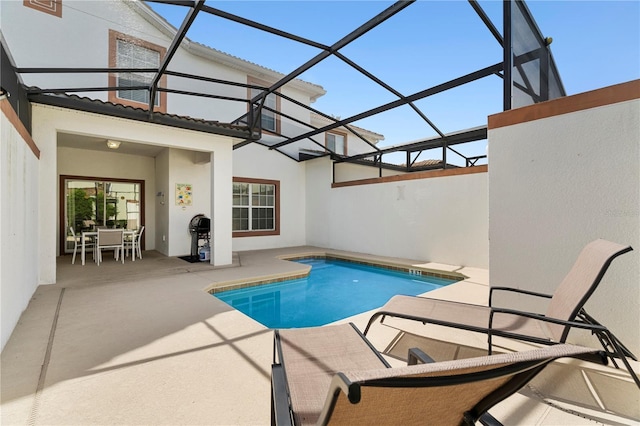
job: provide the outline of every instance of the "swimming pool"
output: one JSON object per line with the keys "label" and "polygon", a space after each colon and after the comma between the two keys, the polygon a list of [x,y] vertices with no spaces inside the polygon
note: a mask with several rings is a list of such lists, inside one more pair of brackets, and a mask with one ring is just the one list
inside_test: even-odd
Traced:
{"label": "swimming pool", "polygon": [[297,260],[312,267],[308,277],[304,278],[215,293],[214,296],[269,328],[297,328],[323,325],[380,307],[393,296],[398,294],[417,295],[451,284],[455,280],[413,274],[333,259],[314,258]]}

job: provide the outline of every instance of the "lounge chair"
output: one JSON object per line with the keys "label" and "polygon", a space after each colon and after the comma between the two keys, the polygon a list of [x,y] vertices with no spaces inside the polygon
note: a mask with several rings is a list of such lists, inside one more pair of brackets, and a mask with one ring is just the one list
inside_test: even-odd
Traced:
{"label": "lounge chair", "polygon": [[274,361],[272,368],[272,425],[340,424],[457,425],[464,424],[473,425],[478,420],[485,424],[501,424],[486,411],[519,390],[548,364],[561,357],[577,357],[606,364],[606,354],[593,349],[569,345],[557,345],[529,351],[434,363],[417,349],[410,349],[409,362],[419,359],[430,363],[391,368],[353,324],[342,324],[315,328],[275,330]]}
{"label": "lounge chair", "polygon": [[[587,329],[596,335],[617,368],[615,358],[620,358],[629,372],[636,384],[640,389],[640,381],[630,365],[627,356],[637,361],[636,357],[615,337],[613,333],[585,312],[584,305],[596,288],[613,259],[632,250],[630,247],[600,239],[588,244],[581,252],[572,268],[552,295],[505,287],[490,287],[489,306],[476,305],[414,296],[394,296],[371,317],[364,331],[365,336],[377,318],[389,316],[484,333],[488,334],[489,353],[491,353],[493,335],[542,344],[554,344],[566,342],[569,331],[573,328]],[[497,291],[513,292],[533,297],[549,298],[548,307],[544,315],[540,314],[496,307],[493,303],[493,296]]]}

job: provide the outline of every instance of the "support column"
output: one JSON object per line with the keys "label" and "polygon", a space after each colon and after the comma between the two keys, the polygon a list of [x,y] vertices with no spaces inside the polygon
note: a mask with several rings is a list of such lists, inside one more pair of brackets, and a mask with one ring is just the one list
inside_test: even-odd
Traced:
{"label": "support column", "polygon": [[232,174],[231,145],[220,149],[230,151],[228,152],[220,152],[220,150],[211,153],[211,253],[210,261],[212,265],[219,266],[230,265],[232,262],[232,210],[231,206],[233,178]]}

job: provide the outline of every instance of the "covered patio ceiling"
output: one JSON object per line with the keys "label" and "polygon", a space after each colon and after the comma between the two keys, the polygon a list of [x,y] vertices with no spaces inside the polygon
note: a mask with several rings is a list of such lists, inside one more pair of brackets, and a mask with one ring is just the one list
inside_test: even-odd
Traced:
{"label": "covered patio ceiling", "polygon": [[[417,105],[420,101],[483,79],[492,78],[501,80],[502,110],[564,96],[565,92],[549,48],[550,40],[543,37],[524,2],[517,0],[504,0],[503,5],[503,32],[499,31],[477,0],[467,0],[469,6],[503,53],[502,58],[486,58],[486,66],[406,95],[351,59],[344,53],[347,47],[371,31],[384,31],[384,23],[412,10],[417,0],[399,0],[385,8],[382,2],[378,13],[346,35],[329,44],[319,42],[215,8],[203,0],[145,0],[151,9],[156,6],[181,8],[185,15],[158,68],[28,67],[12,64],[19,79],[26,74],[101,73],[148,73],[152,76],[149,85],[125,88],[129,90],[145,90],[149,92],[149,107],[145,110],[113,104],[88,97],[87,93],[116,91],[123,88],[116,86],[92,87],[23,87],[27,100],[115,116],[231,136],[240,140],[233,148],[238,149],[250,143],[262,144],[299,162],[327,153],[337,162],[354,162],[409,171],[448,167],[447,153],[463,159],[463,166],[472,166],[483,159],[484,155],[466,155],[455,149],[454,145],[485,140],[487,136],[486,121],[473,128],[445,132]],[[267,87],[223,80],[214,75],[199,75],[180,72],[172,68],[174,57],[179,47],[187,39],[187,34],[196,21],[207,16],[214,16],[280,38],[315,49],[317,54]],[[282,93],[279,89],[291,82],[297,81],[329,58],[337,59],[359,75],[390,93],[395,99],[344,118],[337,117],[309,106]],[[228,121],[180,116],[153,111],[153,101],[159,91],[187,96],[245,103],[247,113]],[[417,115],[425,126],[425,138],[380,148],[362,135],[363,129],[354,123],[403,107],[403,113]],[[192,92],[163,86],[161,82],[164,76],[208,83],[213,87],[238,86],[260,91],[251,99],[232,98],[214,90]],[[315,137],[337,128],[345,129],[361,141],[363,147],[358,154],[348,156],[332,151]],[[318,126],[266,106],[265,101],[269,94],[277,96],[280,100],[322,118],[329,124]],[[261,128],[260,113],[267,110],[294,124],[286,133],[264,135]],[[426,166],[421,154],[430,150],[441,152],[442,160]],[[386,163],[382,156],[402,152],[403,163],[393,165]],[[304,149],[310,143],[316,146],[315,150]],[[421,28],[415,28],[416,36]],[[326,2],[328,8],[333,2]]]}

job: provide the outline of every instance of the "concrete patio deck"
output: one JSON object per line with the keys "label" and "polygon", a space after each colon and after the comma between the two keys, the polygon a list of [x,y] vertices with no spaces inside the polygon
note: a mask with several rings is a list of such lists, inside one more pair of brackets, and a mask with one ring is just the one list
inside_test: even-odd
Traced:
{"label": "concrete patio deck", "polygon": [[[57,284],[39,287],[2,353],[1,390],[1,424],[6,425],[145,425],[153,424],[264,425],[270,421],[270,366],[272,359],[272,332],[209,294],[205,290],[223,283],[260,277],[304,273],[306,266],[277,258],[284,255],[326,251],[313,246],[245,252],[235,254],[233,267],[216,269],[207,264],[192,264],[152,252],[144,252],[144,259],[122,265],[108,258],[100,267],[89,261],[86,266],[72,265],[69,256],[59,258]],[[636,424],[640,422],[640,393],[625,371],[572,361],[562,360],[546,369],[531,385],[493,409],[492,414],[506,424]],[[369,335],[370,341],[396,365],[403,364],[407,347],[418,346],[437,359],[472,356],[483,353],[487,336],[397,320],[387,320],[384,325],[375,324]],[[433,292],[429,296],[477,303],[487,303],[488,271],[417,261],[357,255],[375,260],[460,272],[469,278]],[[370,312],[347,319],[363,330]],[[528,345],[499,341],[501,345],[521,349]]]}

